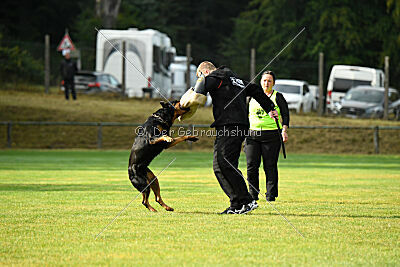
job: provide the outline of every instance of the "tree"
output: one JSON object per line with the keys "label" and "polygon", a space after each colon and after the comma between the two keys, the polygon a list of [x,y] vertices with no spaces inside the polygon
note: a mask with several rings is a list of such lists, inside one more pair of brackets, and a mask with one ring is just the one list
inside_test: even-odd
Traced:
{"label": "tree", "polygon": [[[257,70],[262,69],[269,60],[273,58],[304,25],[306,29],[269,67],[277,72],[278,77],[302,79],[315,83],[317,82],[317,65],[319,52],[325,52],[326,69],[325,74],[329,74],[330,67],[335,64],[341,64],[358,65],[379,68],[383,67],[384,53],[388,53],[391,57],[398,59],[399,51],[400,0],[387,0],[387,3],[379,0],[372,0],[367,2],[342,0],[313,0],[305,1],[283,0],[253,0],[235,21],[235,26],[229,39],[222,47],[221,51],[230,61],[232,68],[237,69],[240,74],[247,76],[249,67],[249,50],[253,47],[257,49]],[[393,70],[398,85],[400,70],[396,66]]]}
{"label": "tree", "polygon": [[387,31],[386,38],[384,38],[382,58],[384,56],[390,56],[390,79],[389,83],[395,88],[400,89],[400,65],[396,63],[400,61],[400,8],[400,0],[387,0],[387,15],[385,18],[390,22],[387,22]]}
{"label": "tree", "polygon": [[97,15],[101,18],[103,23],[102,23],[104,28],[109,29],[114,28],[118,14],[121,2],[121,0],[96,0],[96,9]]}

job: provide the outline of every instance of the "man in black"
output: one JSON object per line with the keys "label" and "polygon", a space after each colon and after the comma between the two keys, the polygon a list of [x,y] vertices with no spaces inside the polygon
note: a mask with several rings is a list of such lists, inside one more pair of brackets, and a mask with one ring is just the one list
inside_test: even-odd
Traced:
{"label": "man in black", "polygon": [[66,100],[69,100],[69,90],[71,90],[71,93],[74,100],[76,100],[76,94],[74,84],[74,78],[75,74],[77,71],[77,67],[76,63],[72,61],[70,55],[69,51],[65,51],[65,58],[61,63],[60,70],[64,83],[65,96]]}
{"label": "man in black", "polygon": [[216,128],[217,134],[214,145],[214,150],[213,169],[216,177],[222,189],[230,199],[230,206],[220,214],[244,214],[258,207],[258,205],[252,198],[249,193],[245,182],[243,178],[238,172],[238,163],[242,144],[249,127],[248,115],[246,101],[246,97],[250,96],[257,100],[266,112],[272,117],[277,116],[273,103],[263,92],[261,87],[255,84],[245,82],[239,78],[229,69],[225,67],[216,68],[211,62],[204,61],[200,64],[197,70],[197,75],[199,78],[194,88],[187,91],[180,101],[182,107],[191,109],[183,119],[193,115],[198,106],[205,103],[207,92],[212,97],[214,122],[210,126]]}

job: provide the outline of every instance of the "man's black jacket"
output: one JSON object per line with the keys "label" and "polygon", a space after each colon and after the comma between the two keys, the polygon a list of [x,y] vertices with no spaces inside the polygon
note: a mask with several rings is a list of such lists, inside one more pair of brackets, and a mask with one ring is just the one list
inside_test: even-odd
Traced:
{"label": "man's black jacket", "polygon": [[210,73],[203,81],[203,86],[195,85],[195,92],[205,95],[209,92],[212,99],[214,120],[210,127],[218,127],[232,125],[243,125],[249,128],[248,113],[246,102],[246,97],[249,96],[253,97],[267,113],[274,109],[274,104],[258,85],[244,81],[236,76],[231,70],[225,67],[221,67]]}
{"label": "man's black jacket", "polygon": [[61,75],[64,81],[65,80],[73,80],[75,73],[76,75],[77,70],[77,66],[75,62],[70,59],[65,59],[61,62],[60,69]]}

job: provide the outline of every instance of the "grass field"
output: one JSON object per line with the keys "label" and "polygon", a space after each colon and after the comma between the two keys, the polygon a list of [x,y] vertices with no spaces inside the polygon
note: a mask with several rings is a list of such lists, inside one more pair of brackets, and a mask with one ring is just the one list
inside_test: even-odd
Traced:
{"label": "grass field", "polygon": [[[287,160],[280,160],[280,195],[274,205],[284,215],[304,234],[305,239],[299,235],[264,201],[259,201],[260,207],[249,215],[217,215],[229,204],[212,173],[212,155],[208,152],[165,151],[150,165],[156,175],[176,157],[176,161],[160,175],[161,193],[166,203],[175,208],[175,212],[168,212],[161,209],[151,196],[151,202],[160,212],[152,213],[144,209],[139,196],[96,241],[95,237],[138,193],[130,184],[127,175],[128,151],[9,151],[0,151],[0,265],[84,265],[91,264],[114,265],[298,265],[326,266],[361,265],[400,265],[400,156],[382,156],[290,154]],[[245,171],[244,158],[242,154],[240,168]],[[265,188],[265,179],[262,178],[261,188]]]}

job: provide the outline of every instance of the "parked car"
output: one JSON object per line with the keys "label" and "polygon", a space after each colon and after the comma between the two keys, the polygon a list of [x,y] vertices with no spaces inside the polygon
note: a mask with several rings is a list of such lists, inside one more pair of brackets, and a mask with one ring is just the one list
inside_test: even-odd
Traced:
{"label": "parked car", "polygon": [[389,110],[393,110],[393,113],[396,120],[400,120],[400,99],[398,99],[398,100],[394,102],[389,106]]}
{"label": "parked car", "polygon": [[[382,118],[384,113],[384,93],[385,89],[382,87],[362,86],[358,86],[350,89],[346,94],[342,100],[340,110],[339,109],[340,114],[349,117],[378,118]],[[393,113],[393,108],[392,103],[399,99],[399,94],[397,90],[389,87],[389,113]]]}
{"label": "parked car", "polygon": [[[82,93],[87,93],[110,92],[121,93],[121,85],[116,78],[112,75],[107,73],[90,71],[80,71],[76,73],[74,78],[75,86],[75,91]],[[64,85],[63,87],[64,80],[61,83],[61,90],[64,91]]]}
{"label": "parked car", "polygon": [[289,109],[294,110],[298,113],[301,111],[305,112],[309,112],[312,110],[313,106],[312,106],[315,101],[314,97],[310,92],[307,82],[303,81],[295,80],[277,79],[273,88],[279,92],[281,92],[285,98],[288,104]]}
{"label": "parked car", "polygon": [[382,87],[384,80],[384,74],[382,70],[373,68],[356,66],[344,65],[333,65],[329,78],[327,86],[327,90],[326,103],[327,111],[334,114],[338,114],[340,109],[340,104],[341,100],[345,95],[350,88],[358,86],[367,86]]}

